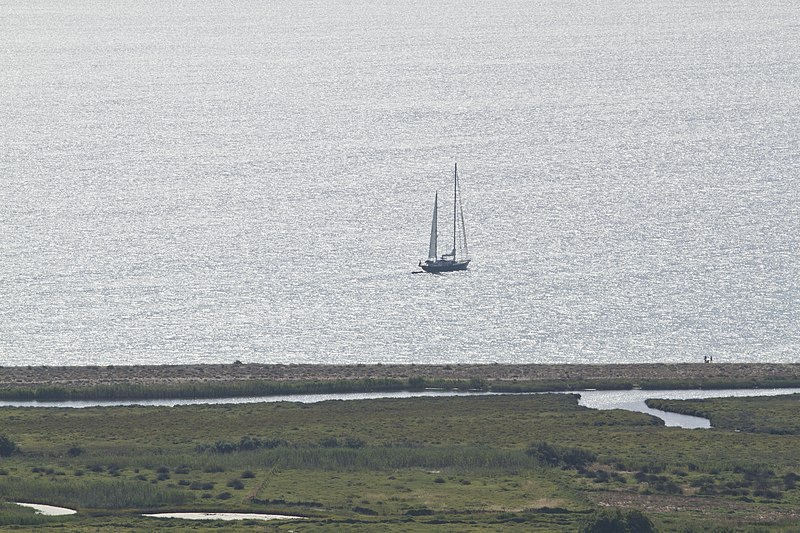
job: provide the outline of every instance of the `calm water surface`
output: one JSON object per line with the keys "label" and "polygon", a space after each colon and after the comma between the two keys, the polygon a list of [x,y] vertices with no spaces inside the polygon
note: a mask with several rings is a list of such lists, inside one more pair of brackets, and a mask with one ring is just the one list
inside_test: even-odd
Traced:
{"label": "calm water surface", "polygon": [[[651,0],[419,1],[302,0],[178,2],[0,1],[0,365],[144,364],[233,362],[595,362],[720,361],[796,361],[800,346],[800,46],[800,5],[792,1]],[[459,162],[473,262],[468,273],[438,276],[410,274],[426,251],[433,194],[438,187],[446,206],[452,163]]]}
{"label": "calm water surface", "polygon": [[42,504],[11,502],[17,505],[34,509],[38,514],[42,514],[48,516],[63,516],[75,514],[78,512],[72,509]]}
{"label": "calm water surface", "polygon": [[579,404],[586,407],[603,410],[620,409],[651,414],[665,421],[665,426],[674,426],[692,429],[697,428],[711,428],[710,421],[705,418],[669,412],[650,408],[644,403],[648,399],[667,399],[686,400],[706,398],[753,397],[800,394],[800,389],[794,388],[786,389],[729,389],[707,390],[634,390],[580,391],[580,396]]}

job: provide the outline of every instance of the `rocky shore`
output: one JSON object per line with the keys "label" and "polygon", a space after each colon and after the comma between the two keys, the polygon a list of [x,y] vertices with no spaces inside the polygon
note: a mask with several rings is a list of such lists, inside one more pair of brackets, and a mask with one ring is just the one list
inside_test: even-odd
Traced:
{"label": "rocky shore", "polygon": [[800,364],[742,363],[712,363],[581,365],[559,364],[419,365],[371,364],[343,365],[275,364],[236,364],[124,366],[23,366],[0,367],[0,388],[55,386],[67,388],[101,385],[128,384],[152,385],[252,381],[304,381],[357,380],[371,378],[479,379],[491,381],[552,382],[582,382],[624,380],[635,384],[641,381],[690,382],[718,381],[747,383],[751,381],[800,380]]}

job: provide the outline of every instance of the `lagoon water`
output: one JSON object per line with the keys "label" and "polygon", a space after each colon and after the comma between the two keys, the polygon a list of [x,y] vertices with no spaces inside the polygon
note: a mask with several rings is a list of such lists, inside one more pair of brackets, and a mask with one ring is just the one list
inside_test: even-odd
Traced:
{"label": "lagoon water", "polygon": [[657,390],[605,390],[579,391],[580,397],[579,404],[585,407],[604,410],[619,409],[645,413],[650,414],[664,420],[666,426],[680,427],[689,429],[706,428],[711,428],[710,420],[705,418],[664,411],[648,407],[645,403],[647,399],[664,399],[687,400],[709,398],[756,397],[800,394],[800,389],[794,388],[784,389],[755,389]]}
{"label": "lagoon water", "polygon": [[12,502],[17,505],[34,509],[36,513],[48,516],[64,516],[77,514],[77,511],[72,509],[42,504],[14,502]]}
{"label": "lagoon water", "polygon": [[[449,362],[637,362],[720,361],[795,361],[800,350],[800,7],[795,1],[649,0],[426,1],[298,0],[195,2],[34,0],[0,5],[0,365],[45,365],[244,362]],[[433,195],[437,187],[447,203],[452,165],[459,162],[473,262],[467,274],[411,275],[426,251]]]}

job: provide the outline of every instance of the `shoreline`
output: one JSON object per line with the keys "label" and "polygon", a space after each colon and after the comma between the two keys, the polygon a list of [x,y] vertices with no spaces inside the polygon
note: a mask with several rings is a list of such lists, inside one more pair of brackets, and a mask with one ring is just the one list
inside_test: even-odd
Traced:
{"label": "shoreline", "polygon": [[644,386],[651,388],[661,382],[672,387],[685,383],[689,386],[720,385],[759,386],[765,382],[800,382],[800,363],[678,363],[586,365],[576,364],[454,364],[450,365],[400,364],[355,364],[339,365],[234,363],[230,364],[67,366],[24,366],[0,367],[0,389],[55,387],[66,389],[119,385],[138,386],[176,386],[266,381],[279,383],[328,382],[381,379],[404,380],[419,378],[427,380],[476,380],[507,385],[515,383],[567,385],[578,384],[626,383],[633,387]]}

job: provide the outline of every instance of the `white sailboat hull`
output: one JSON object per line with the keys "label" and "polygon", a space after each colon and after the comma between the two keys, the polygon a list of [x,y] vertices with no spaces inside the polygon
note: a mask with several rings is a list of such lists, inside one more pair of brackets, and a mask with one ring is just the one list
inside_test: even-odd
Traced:
{"label": "white sailboat hull", "polygon": [[433,273],[466,270],[471,259],[459,260],[436,259],[438,260],[428,260],[419,264],[420,268],[427,272]]}

